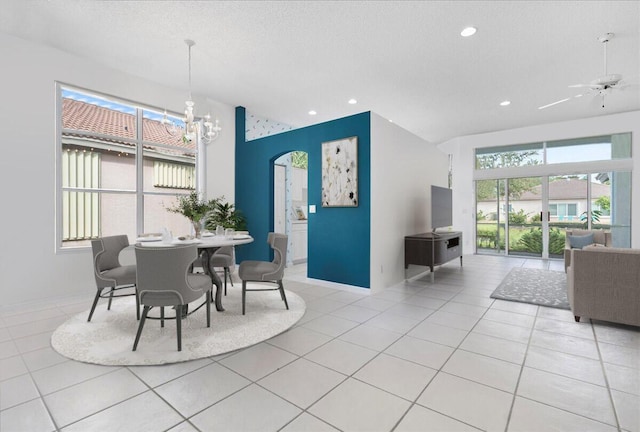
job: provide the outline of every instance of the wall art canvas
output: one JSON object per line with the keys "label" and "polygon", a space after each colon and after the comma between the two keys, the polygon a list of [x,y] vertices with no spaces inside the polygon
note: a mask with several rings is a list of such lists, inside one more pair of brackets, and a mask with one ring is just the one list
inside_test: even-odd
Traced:
{"label": "wall art canvas", "polygon": [[358,201],[357,152],[357,136],[343,139],[322,143],[322,207],[358,207]]}

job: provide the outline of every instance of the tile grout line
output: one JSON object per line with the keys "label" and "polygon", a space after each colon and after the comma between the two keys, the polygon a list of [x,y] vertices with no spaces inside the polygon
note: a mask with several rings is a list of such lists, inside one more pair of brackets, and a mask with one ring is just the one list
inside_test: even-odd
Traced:
{"label": "tile grout line", "polygon": [[[417,402],[440,372],[448,374],[442,370],[464,341],[482,318],[488,311],[491,307],[487,307],[485,312],[479,317],[474,325],[467,332],[465,336],[458,344],[447,358],[437,370],[433,377],[429,381],[424,388],[420,391],[407,410],[396,423],[392,428],[391,431],[395,430],[413,407],[416,406],[424,407],[418,404]],[[475,426],[458,419],[456,419],[446,414],[430,408],[425,408],[464,424],[468,425],[477,429]],[[453,300],[457,296],[454,296],[441,305],[434,313]],[[422,324],[428,317],[421,322]],[[428,316],[434,315],[432,313]],[[459,291],[456,295],[460,293]]]}
{"label": "tile grout line", "polygon": [[598,339],[592,319],[589,320],[594,339],[596,347],[598,354],[600,366],[602,369],[603,375],[605,382],[607,391],[613,412],[617,427],[618,431],[622,430],[616,406],[613,397],[612,390],[610,386],[607,374]]}
{"label": "tile grout line", "polygon": [[[416,405],[422,406],[415,402],[421,396],[431,383],[437,374],[437,373],[441,372],[442,367],[444,367],[454,353],[460,350],[464,351],[460,346],[469,336],[475,327],[483,318],[487,311],[491,309],[491,306],[487,306],[485,313],[481,316],[483,317],[478,318],[472,329],[467,331],[467,333],[454,349],[452,353],[443,364],[437,371],[435,375],[429,381],[413,402],[411,402],[409,407],[392,428],[392,430],[398,427],[398,426],[403,420],[411,409]],[[510,422],[513,411],[515,400],[517,396],[517,392],[525,365],[526,359],[529,354],[530,347],[536,345],[531,345],[532,335],[535,330],[535,324],[539,318],[544,317],[540,313],[541,309],[539,307],[535,316],[534,325],[530,328],[529,336],[525,353],[525,356],[521,365],[520,371],[514,392],[512,401],[507,421],[506,429],[507,431]],[[612,392],[608,379],[604,365],[604,361],[597,337],[595,340],[596,346],[598,350],[598,354],[601,368],[602,368],[607,389],[609,394],[609,398],[614,410],[614,413],[618,427],[618,430],[621,430],[617,413],[613,399]],[[351,378],[360,382],[365,382],[358,379],[354,377],[355,374],[367,365],[376,358],[378,358],[383,351],[396,342],[392,342],[390,345],[385,348],[379,349],[381,350],[376,349],[377,353],[374,357],[370,359],[358,369],[335,386],[329,390],[323,395],[319,397],[316,401],[312,403],[309,407],[310,408],[315,405],[318,401],[322,400],[325,396],[343,383],[348,379]],[[32,372],[28,367],[27,370],[38,392],[40,398],[45,407],[50,418],[57,430],[59,430],[59,428],[55,422],[51,413],[48,406],[45,404],[44,399],[40,390],[36,383],[31,374]],[[316,416],[304,409],[297,407],[301,409],[301,413],[291,419],[288,423],[280,428],[284,428],[288,425],[292,423],[295,419],[299,418],[302,414],[306,413],[324,423],[329,424],[324,420]],[[248,380],[253,384],[255,384],[261,388],[269,392],[275,396],[293,405],[293,406],[297,406],[267,389],[261,386],[257,381],[258,381],[274,373],[279,369],[275,370],[256,381]],[[417,326],[424,322],[430,316],[434,313],[432,312],[430,315],[424,318],[417,323],[411,328],[405,332],[399,335],[401,337],[407,337],[409,332]],[[340,335],[335,336],[327,335],[332,337],[331,339],[325,343],[317,347],[310,351],[311,352],[328,343],[337,339],[341,341],[340,337],[352,329],[345,332],[338,334]],[[547,406],[555,408],[571,414],[580,416],[579,414],[576,414],[561,408],[554,407],[545,402],[541,402],[535,401]],[[400,398],[401,399],[405,399],[401,397],[396,395],[395,394],[380,388],[368,383],[364,383],[389,394]],[[156,389],[150,387],[144,380],[136,375],[136,378],[143,382],[147,388],[151,390],[157,395],[154,390]],[[303,356],[307,354],[301,355],[297,355],[299,354],[291,353],[297,357],[290,362],[286,365],[305,357]],[[321,312],[322,315],[318,316],[317,318],[329,316],[333,316],[331,312]],[[359,324],[352,328],[354,329],[364,324],[374,317],[372,317],[367,320],[363,322],[353,321]],[[195,425],[192,424],[189,419],[185,418],[183,415],[178,412],[179,415],[188,423],[195,428]],[[443,306],[452,302],[455,297],[447,300],[441,307],[435,310],[439,310]],[[591,321],[590,323],[591,329],[595,337],[595,324]],[[184,376],[195,371],[189,371],[188,373],[184,374],[179,377],[174,378],[168,382],[179,379]],[[24,362],[23,354],[25,354],[35,351],[33,350],[24,353],[18,352],[20,356],[22,361]],[[177,411],[175,407],[163,399],[158,395],[164,402],[170,405],[172,409]],[[394,305],[402,304],[404,302],[395,300]],[[463,287],[465,283],[467,284],[470,282],[462,280],[460,283]],[[462,421],[446,415],[441,413],[443,415],[449,418],[451,418],[459,422]],[[132,398],[127,399],[119,402],[118,403],[127,403],[125,402]],[[275,346],[279,349],[282,349],[284,352],[290,352],[282,348]],[[352,304],[355,302],[350,303],[345,303],[345,307]],[[210,365],[205,365],[195,370],[197,370],[208,366]],[[217,363],[217,361],[209,358],[213,363]],[[219,402],[227,398],[223,398],[215,403],[217,404]],[[385,311],[377,311],[379,315]],[[321,334],[326,335],[326,333],[316,332]],[[607,424],[599,421],[598,422],[605,425]],[[220,364],[222,366],[226,368],[226,365]],[[526,399],[531,400],[531,399],[518,396]],[[93,377],[88,379],[89,380],[97,377]],[[460,294],[459,290],[456,295]],[[320,365],[323,367],[327,367],[328,366]],[[109,407],[113,406],[118,404],[114,404]],[[314,331],[309,329],[305,330]],[[348,342],[347,340],[342,342]],[[343,375],[341,372],[337,372]],[[94,413],[93,416],[98,413]],[[598,420],[592,419],[590,419],[596,421]],[[11,340],[14,341],[13,337]],[[451,286],[456,286],[452,284]],[[429,309],[428,307],[424,309]],[[509,340],[508,338],[504,340]],[[561,350],[557,352],[562,352]],[[483,353],[479,355],[484,355]],[[493,358],[495,357],[487,356]],[[46,369],[45,367],[41,369]],[[552,371],[548,373],[553,373]],[[243,389],[247,387],[246,385]],[[103,409],[108,409],[108,407]],[[334,370],[329,368],[327,369]],[[233,371],[231,372],[238,373]],[[215,405],[214,403],[211,406]],[[105,374],[99,375],[101,376]],[[238,374],[241,376],[243,375]],[[193,416],[189,417],[192,418]],[[563,375],[557,374],[563,376]],[[321,298],[323,297],[318,297]],[[347,319],[349,318],[344,318]],[[358,344],[353,344],[356,345]],[[312,360],[307,360],[310,361]],[[110,373],[112,372],[107,372]],[[581,381],[583,380],[578,380]],[[73,384],[76,385],[78,384]],[[485,385],[487,384],[482,384]],[[64,387],[67,388],[69,387]],[[134,397],[136,396],[131,396]]]}
{"label": "tile grout line", "polygon": [[532,337],[540,310],[539,305],[530,330],[524,357],[523,356],[522,362],[514,390],[511,404],[505,425],[504,431],[508,432],[509,427],[511,420],[516,399],[518,396],[518,391],[520,383],[525,366],[527,358],[531,344]]}
{"label": "tile grout line", "polygon": [[[40,387],[34,377],[31,370],[28,366],[23,356],[24,353],[20,352],[20,351],[15,343],[15,339],[11,333],[7,329],[8,333],[11,339],[10,339],[16,348],[19,356],[27,371],[28,376],[37,392],[38,397],[21,403],[10,408],[9,409],[31,402],[35,400],[39,400],[44,407],[47,415],[54,427],[55,431],[60,431],[60,428],[51,411],[48,405]],[[57,305],[51,308],[42,309],[44,310],[49,309],[58,309]],[[66,317],[68,315],[62,311]],[[34,350],[30,351],[27,352],[36,351]]]}
{"label": "tile grout line", "polygon": [[[408,335],[408,333],[423,322],[430,316],[439,309],[438,308],[403,333],[397,333],[401,336],[398,339],[382,350],[380,350],[370,359],[349,375],[346,375],[329,367],[316,362],[310,359],[304,359],[322,367],[323,367],[345,376],[345,379],[340,382],[340,383],[333,387],[320,397],[307,408],[303,409],[303,413],[307,413],[310,415],[314,415],[307,410],[312,407],[316,404],[340,385],[342,384],[350,378],[351,378],[359,382],[372,387],[385,393],[403,400],[409,402],[409,405],[407,409],[394,426],[392,426],[391,430],[395,429],[397,425],[404,417],[413,406],[415,402],[422,392],[421,391],[413,402],[406,399],[388,391],[384,389],[378,387],[374,385],[363,381],[355,377],[357,373],[381,355],[383,351],[387,349],[401,338]],[[375,311],[379,313],[363,322],[359,322],[358,325],[336,336],[332,336],[332,339],[321,345],[315,348],[305,355],[306,355],[335,340],[347,343],[352,343],[350,342],[341,340],[339,337],[348,332],[362,325],[371,320],[377,316],[387,311],[391,308],[399,304],[405,304],[400,301],[394,300],[394,305],[384,311]],[[332,312],[326,312],[321,316],[316,318],[316,319],[320,318],[324,316],[330,316]],[[338,427],[325,421],[321,419],[324,422],[339,430],[341,430]],[[425,386],[425,390],[436,375],[434,375]],[[426,367],[430,369],[434,369],[414,362],[410,362],[421,366]],[[350,305],[359,300],[354,301],[345,305],[346,306]],[[440,308],[446,304],[449,300],[439,307]],[[354,344],[353,345],[360,347],[360,345]],[[432,310],[427,308],[423,308],[427,310]],[[370,349],[372,348],[361,347],[363,348]],[[304,356],[300,356],[299,358],[304,358]],[[402,359],[401,360],[409,361],[410,360]],[[297,419],[302,413],[296,417]],[[325,335],[327,335],[323,333],[317,332]],[[298,405],[292,404],[296,407]],[[256,382],[257,385],[261,385],[259,384]],[[283,398],[285,401],[287,400]],[[290,403],[292,402],[286,401]]]}

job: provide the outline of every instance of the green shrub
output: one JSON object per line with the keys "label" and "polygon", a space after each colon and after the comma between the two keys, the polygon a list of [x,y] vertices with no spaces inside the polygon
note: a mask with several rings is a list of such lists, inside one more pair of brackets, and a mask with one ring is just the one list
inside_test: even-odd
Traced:
{"label": "green shrub", "polygon": [[561,255],[564,253],[565,241],[565,233],[557,229],[551,228],[549,236],[549,251],[550,255]]}
{"label": "green shrub", "polygon": [[509,223],[517,225],[524,224],[527,222],[528,214],[525,213],[523,209],[520,209],[517,213],[515,212],[510,212],[509,215]]}
{"label": "green shrub", "polygon": [[[514,250],[538,254],[542,252],[542,228],[532,228],[527,232],[523,233],[518,242],[510,248]],[[560,255],[563,253],[565,242],[565,235],[558,229],[551,228],[549,234],[549,251],[550,255]]]}
{"label": "green shrub", "polygon": [[534,253],[542,253],[542,230],[539,228],[532,228],[527,232],[523,233],[519,240],[515,246],[514,250],[516,250]]}

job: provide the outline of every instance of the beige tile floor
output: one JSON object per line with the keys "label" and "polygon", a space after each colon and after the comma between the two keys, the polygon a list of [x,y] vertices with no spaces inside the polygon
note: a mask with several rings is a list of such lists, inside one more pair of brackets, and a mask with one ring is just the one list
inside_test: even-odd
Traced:
{"label": "beige tile floor", "polygon": [[180,364],[146,367],[105,367],[69,361],[51,349],[49,339],[54,329],[71,315],[88,309],[93,293],[89,286],[87,296],[0,308],[0,431],[22,431],[285,431],[619,431],[640,432],[640,328],[592,322],[575,323],[569,311],[490,299],[489,295],[513,266],[562,269],[562,262],[483,256],[465,256],[464,268],[453,262],[438,269],[433,283],[429,276],[399,284],[373,296],[361,289],[307,279],[305,265],[288,268],[285,286],[306,299],[308,310],[300,322],[285,333],[242,351]]}

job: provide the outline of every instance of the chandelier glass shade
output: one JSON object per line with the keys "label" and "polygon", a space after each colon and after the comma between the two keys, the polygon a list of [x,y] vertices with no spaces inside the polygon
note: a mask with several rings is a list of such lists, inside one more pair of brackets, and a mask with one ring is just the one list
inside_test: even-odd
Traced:
{"label": "chandelier glass shade", "polygon": [[201,119],[196,119],[194,112],[194,104],[192,96],[191,85],[191,49],[195,42],[188,39],[184,41],[188,45],[189,87],[189,98],[185,103],[184,128],[177,126],[175,122],[171,120],[165,110],[162,122],[165,128],[166,132],[172,136],[176,136],[182,132],[182,138],[184,142],[192,142],[197,139],[208,145],[218,137],[221,130],[218,119],[212,121],[209,113]]}

